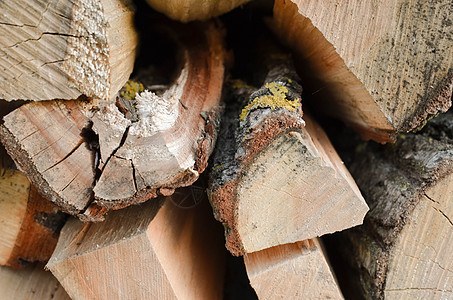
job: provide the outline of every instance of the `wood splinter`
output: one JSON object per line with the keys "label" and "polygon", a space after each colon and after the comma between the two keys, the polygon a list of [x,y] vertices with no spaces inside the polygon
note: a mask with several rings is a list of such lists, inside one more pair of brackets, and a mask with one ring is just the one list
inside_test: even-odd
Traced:
{"label": "wood splinter", "polygon": [[326,135],[315,121],[307,116],[302,119],[301,98],[301,87],[297,84],[298,76],[285,65],[279,65],[272,68],[267,77],[265,85],[253,93],[246,87],[234,85],[232,93],[239,101],[229,107],[224,117],[211,176],[209,194],[216,218],[225,224],[226,246],[232,254],[239,255],[257,251],[277,245],[291,243],[333,232],[361,224],[364,216],[368,208],[352,178],[336,153]]}
{"label": "wood splinter", "polygon": [[179,48],[182,59],[182,67],[174,83],[160,96],[146,90],[137,94],[135,100],[136,114],[128,119],[113,102],[99,107],[89,103],[73,101],[52,101],[44,103],[29,103],[7,115],[1,129],[1,139],[9,153],[43,194],[67,212],[89,220],[101,219],[106,211],[145,201],[159,193],[169,196],[175,188],[192,184],[204,170],[216,139],[224,70],[225,51],[223,44],[223,30],[218,22],[211,22],[185,25],[175,24],[166,27],[166,34]]}

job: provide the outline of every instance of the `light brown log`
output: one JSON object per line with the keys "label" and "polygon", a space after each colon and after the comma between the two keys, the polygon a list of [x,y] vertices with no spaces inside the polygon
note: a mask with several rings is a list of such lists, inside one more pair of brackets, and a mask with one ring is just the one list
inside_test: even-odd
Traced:
{"label": "light brown log", "polygon": [[329,263],[323,250],[319,239],[312,239],[291,244],[287,244],[278,246],[248,254],[244,258],[246,268],[250,283],[256,292],[259,299],[344,299],[337,284],[335,277],[330,268]]}
{"label": "light brown log", "polygon": [[32,300],[70,300],[70,298],[62,287],[49,271],[45,271],[42,265],[39,264],[34,266],[30,266],[24,269],[17,270],[2,266],[0,266],[0,290],[2,293],[1,298],[5,300],[27,299]]}
{"label": "light brown log", "polygon": [[130,118],[127,113],[123,114],[114,102],[99,106],[97,102],[71,101],[53,101],[27,104],[7,115],[1,130],[1,139],[12,157],[40,191],[44,195],[68,213],[90,220],[99,220],[108,209],[117,209],[135,203],[139,203],[157,196],[158,190],[167,195],[176,188],[192,184],[205,169],[216,139],[220,110],[221,91],[223,82],[225,51],[223,45],[223,31],[218,23],[211,22],[186,25],[168,23],[164,33],[178,46],[182,57],[183,65],[174,83],[160,96],[146,90],[138,94],[134,100],[117,96],[136,109]]}
{"label": "light brown log", "polygon": [[133,68],[137,43],[137,36],[133,22],[134,9],[130,1],[114,0],[84,0],[68,1],[42,0],[0,2],[0,84],[0,99],[11,100],[21,99],[27,100],[76,99],[82,94],[94,98],[109,100],[114,97],[127,80]]}
{"label": "light brown log", "polygon": [[38,194],[37,190],[33,187],[23,173],[15,169],[13,162],[8,158],[4,149],[0,148],[0,261],[0,265],[6,265],[17,268],[27,265],[28,263],[37,261],[46,262],[50,257],[56,245],[60,228],[63,226],[66,218],[64,214],[58,211],[57,207]]}
{"label": "light brown log", "polygon": [[350,169],[369,204],[371,209],[364,221],[364,225],[340,234],[334,247],[337,253],[341,253],[351,268],[341,271],[345,274],[361,276],[350,281],[351,289],[362,292],[361,297],[368,299],[448,299],[453,297],[453,254],[451,247],[453,240],[453,159],[452,112],[434,119],[418,134],[408,134],[401,137],[395,145],[379,148],[369,145],[356,154]]}
{"label": "light brown log", "polygon": [[209,206],[206,197],[198,207],[190,209],[178,208],[168,196],[165,201],[154,201],[109,213],[103,223],[83,223],[75,219],[69,221],[63,229],[56,249],[47,266],[61,283],[72,299],[200,299],[222,299],[225,253],[223,248],[221,230],[210,216]]}
{"label": "light brown log", "polygon": [[148,4],[154,9],[162,13],[175,20],[186,22],[197,20],[206,20],[223,14],[251,0],[147,0]]}
{"label": "light brown log", "polygon": [[363,218],[368,209],[354,181],[342,163],[324,132],[314,120],[305,115],[303,121],[300,103],[300,88],[296,82],[297,77],[286,68],[277,67],[270,72],[271,76],[266,80],[267,84],[251,95],[240,88],[234,92],[238,102],[250,96],[249,104],[243,109],[240,117],[241,107],[231,105],[225,114],[212,172],[209,196],[217,219],[225,224],[226,246],[234,256],[252,252],[283,244],[291,243],[352,227],[362,223]]}
{"label": "light brown log", "polygon": [[443,0],[427,2],[419,0],[403,1],[348,1],[276,0],[274,8],[274,16],[275,22],[272,26],[279,36],[293,49],[302,79],[307,83],[319,109],[355,127],[364,138],[384,142],[393,140],[398,132],[413,130],[421,125],[428,117],[447,110],[451,105],[453,82],[453,25],[450,21],[453,15],[453,9],[449,0]]}

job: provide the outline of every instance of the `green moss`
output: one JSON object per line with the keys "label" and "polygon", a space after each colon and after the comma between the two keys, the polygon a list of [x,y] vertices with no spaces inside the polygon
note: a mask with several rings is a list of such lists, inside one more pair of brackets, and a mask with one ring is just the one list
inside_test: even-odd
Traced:
{"label": "green moss", "polygon": [[123,87],[121,90],[120,95],[124,98],[131,100],[134,100],[136,96],[137,93],[140,93],[144,91],[144,87],[142,83],[137,82],[130,80],[123,86]]}
{"label": "green moss", "polygon": [[300,99],[298,98],[294,100],[289,100],[286,96],[289,90],[284,86],[275,82],[271,82],[266,84],[266,88],[268,88],[272,95],[265,95],[258,97],[254,98],[249,104],[242,109],[240,116],[240,120],[244,121],[251,110],[260,107],[268,107],[273,110],[281,108],[285,108],[291,111],[295,111],[301,107]]}

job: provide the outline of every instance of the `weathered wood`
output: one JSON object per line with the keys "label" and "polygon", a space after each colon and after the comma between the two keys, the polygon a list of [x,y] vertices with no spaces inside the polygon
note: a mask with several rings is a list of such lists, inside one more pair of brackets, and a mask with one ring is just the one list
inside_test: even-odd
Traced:
{"label": "weathered wood", "polygon": [[314,120],[306,116],[302,120],[301,99],[301,89],[297,82],[297,75],[286,66],[280,65],[270,71],[265,85],[254,93],[245,87],[233,88],[232,97],[238,102],[229,106],[224,117],[212,171],[209,195],[216,218],[225,224],[226,246],[233,255],[240,255],[282,244],[291,243],[348,228],[362,223],[363,217],[368,209],[357,187],[324,133]]}
{"label": "weathered wood", "polygon": [[36,0],[30,1],[22,0],[12,2],[1,1],[0,6],[0,84],[0,99],[11,100],[23,99],[36,100],[65,99],[77,99],[82,93],[90,97],[108,100],[114,97],[127,80],[133,68],[135,56],[135,49],[138,41],[133,22],[134,8],[129,0],[78,0],[74,1]]}
{"label": "weathered wood", "polygon": [[[146,90],[139,92],[135,98],[119,97],[118,101],[99,106],[97,102],[55,101],[40,103],[28,103],[6,116],[1,131],[1,138],[10,154],[35,185],[39,188],[40,192],[67,212],[89,220],[101,219],[103,214],[109,209],[116,209],[156,197],[158,193],[169,196],[175,188],[192,184],[205,169],[216,140],[219,115],[221,110],[221,94],[224,72],[225,51],[223,45],[223,31],[219,23],[211,22],[186,25],[168,24],[165,33],[180,49],[183,65],[175,82],[160,96]],[[128,107],[134,111],[126,111]]]}
{"label": "weathered wood", "polygon": [[2,299],[9,300],[23,299],[50,300],[70,300],[69,296],[51,273],[47,271],[44,271],[43,265],[30,266],[24,269],[17,270],[6,267],[0,266],[0,289],[2,293]]}
{"label": "weathered wood", "polygon": [[255,290],[259,299],[344,299],[337,284],[321,245],[319,239],[313,239],[291,244],[287,244],[278,246],[248,254],[244,258],[246,268],[250,283]]}
{"label": "weathered wood", "polygon": [[403,1],[344,1],[340,2],[332,0],[322,2],[309,0],[276,0],[274,10],[275,22],[272,27],[278,34],[294,51],[302,79],[307,83],[319,109],[355,127],[363,138],[384,142],[393,140],[398,132],[410,131],[418,127],[430,116],[440,112],[444,112],[450,107],[453,84],[453,23],[450,21],[453,15],[453,8],[449,0],[443,0],[427,2],[419,0]]}
{"label": "weathered wood", "polygon": [[360,274],[360,278],[351,282],[354,290],[361,291],[363,297],[370,299],[447,299],[452,297],[453,275],[453,253],[451,249],[453,236],[453,112],[437,117],[418,134],[401,135],[395,145],[384,147],[369,145],[356,153],[350,169],[370,206],[370,211],[364,221],[364,225],[339,234],[335,249],[341,249],[345,260],[349,262],[351,270],[342,271],[343,274]]}
{"label": "weathered wood", "polygon": [[183,209],[176,206],[170,198],[154,201],[109,213],[102,223],[83,223],[75,219],[69,221],[63,229],[56,249],[47,266],[61,283],[72,299],[116,299],[120,298],[135,299],[221,299],[223,286],[225,252],[222,243],[222,230],[212,218],[206,196],[201,204],[191,209]]}
{"label": "weathered wood", "polygon": [[60,228],[63,226],[66,218],[64,214],[58,211],[57,207],[42,197],[30,183],[23,173],[15,169],[14,164],[7,155],[4,149],[0,147],[0,258],[0,265],[6,265],[17,268],[22,267],[31,262],[39,261],[46,262],[50,257],[56,245]]}
{"label": "weathered wood", "polygon": [[176,0],[147,0],[148,4],[154,9],[162,13],[175,20],[186,22],[197,20],[206,20],[221,15],[251,0]]}

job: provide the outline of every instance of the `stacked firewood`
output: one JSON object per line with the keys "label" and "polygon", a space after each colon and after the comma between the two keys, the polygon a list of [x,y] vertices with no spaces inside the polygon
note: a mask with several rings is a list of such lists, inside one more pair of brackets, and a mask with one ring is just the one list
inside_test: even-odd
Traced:
{"label": "stacked firewood", "polygon": [[[0,148],[0,285],[9,299],[215,299],[245,297],[264,299],[398,299],[453,298],[452,256],[453,234],[453,112],[447,112],[452,103],[453,75],[453,7],[448,0],[427,3],[419,0],[376,2],[291,0],[247,1],[78,0],[71,1],[25,0],[0,3],[0,139],[4,148]],[[234,270],[232,255],[243,258],[244,270]],[[248,277],[246,289],[233,274],[241,271]]]}

